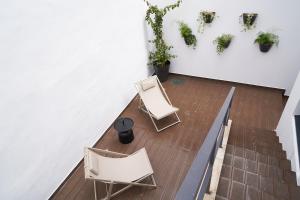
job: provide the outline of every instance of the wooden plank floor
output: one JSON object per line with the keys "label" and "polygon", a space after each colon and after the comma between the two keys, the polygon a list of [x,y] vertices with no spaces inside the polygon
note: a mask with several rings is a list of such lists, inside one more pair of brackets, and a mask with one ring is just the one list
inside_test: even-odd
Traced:
{"label": "wooden plank floor", "polygon": [[[163,84],[173,104],[180,108],[179,116],[182,122],[158,134],[156,132],[148,116],[138,110],[138,98],[134,99],[125,110],[122,115],[133,119],[135,123],[134,128],[135,139],[132,143],[125,145],[119,143],[117,136],[113,128],[110,128],[100,141],[96,145],[96,147],[124,153],[131,153],[145,146],[154,170],[158,188],[153,190],[149,189],[134,187],[118,196],[113,199],[147,199],[152,200],[167,199],[173,199],[196,154],[205,138],[208,131],[226,96],[232,85],[237,87],[233,103],[231,117],[236,125],[268,129],[273,130],[276,126],[282,111],[282,91],[278,90],[225,82],[185,76],[179,75],[171,75],[168,81]],[[81,200],[93,199],[93,185],[91,181],[84,181],[83,164],[81,162],[77,169],[73,172],[69,178],[52,197],[52,199],[74,199]],[[104,185],[98,184],[99,195],[104,194]]]}

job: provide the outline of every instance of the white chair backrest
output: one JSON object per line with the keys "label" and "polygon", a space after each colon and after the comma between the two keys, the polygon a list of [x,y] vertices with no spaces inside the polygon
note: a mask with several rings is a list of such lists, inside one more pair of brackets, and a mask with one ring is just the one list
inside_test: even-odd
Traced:
{"label": "white chair backrest", "polygon": [[85,172],[89,174],[88,178],[92,178],[102,180],[120,182],[132,182],[137,180],[143,177],[148,175],[153,174],[153,170],[146,152],[145,147],[126,157],[120,158],[113,158],[100,155],[96,153],[89,149],[86,154],[90,155],[96,159],[98,163],[98,171],[97,169],[98,174],[92,173],[91,170],[87,171],[87,169],[91,169],[90,165],[92,164],[89,159],[86,167]]}

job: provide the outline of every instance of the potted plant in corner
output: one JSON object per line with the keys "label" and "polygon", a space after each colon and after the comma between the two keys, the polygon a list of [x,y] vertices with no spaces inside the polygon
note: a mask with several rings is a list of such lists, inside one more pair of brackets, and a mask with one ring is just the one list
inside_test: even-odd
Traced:
{"label": "potted plant in corner", "polygon": [[240,15],[240,22],[244,28],[243,31],[251,30],[251,29],[255,28],[255,25],[256,19],[258,15],[257,13],[242,13],[244,14]]}
{"label": "potted plant in corner", "polygon": [[272,34],[274,33],[266,32],[259,32],[257,37],[254,42],[259,44],[260,51],[263,52],[268,52],[273,45],[274,43],[278,47],[279,39],[278,35]]}
{"label": "potted plant in corner", "polygon": [[205,32],[204,31],[204,30],[205,25],[211,24],[213,21],[215,17],[216,12],[206,11],[201,11],[199,14],[197,21],[199,22],[198,32],[201,33]]}
{"label": "potted plant in corner", "polygon": [[186,23],[182,22],[178,22],[179,24],[179,29],[180,33],[184,40],[186,44],[186,45],[191,46],[195,49],[197,42],[196,36],[193,34],[191,29]]}
{"label": "potted plant in corner", "polygon": [[218,44],[217,45],[216,49],[218,54],[220,54],[230,45],[231,41],[234,36],[230,34],[222,34],[222,35],[216,38],[213,42],[214,44]]}
{"label": "potted plant in corner", "polygon": [[158,6],[156,5],[151,5],[147,0],[143,0],[145,1],[148,7],[148,10],[147,10],[145,19],[148,24],[149,25],[150,25],[153,31],[154,35],[154,39],[149,41],[150,42],[154,44],[154,51],[149,52],[149,64],[151,64],[154,68],[156,74],[161,82],[163,82],[167,80],[169,72],[170,62],[171,59],[176,57],[177,56],[171,54],[169,50],[173,47],[168,45],[167,45],[163,38],[163,18],[167,13],[169,11],[174,9],[179,6],[182,1],[183,0],[179,0],[174,4],[169,5],[163,8],[158,8]]}

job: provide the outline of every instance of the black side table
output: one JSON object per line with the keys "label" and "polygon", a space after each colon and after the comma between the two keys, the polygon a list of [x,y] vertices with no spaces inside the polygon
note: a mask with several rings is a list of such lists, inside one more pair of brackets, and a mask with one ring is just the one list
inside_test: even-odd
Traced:
{"label": "black side table", "polygon": [[134,123],[132,119],[128,118],[118,118],[114,123],[114,127],[117,131],[118,132],[119,140],[122,144],[126,144],[131,143],[134,139],[134,135],[132,129]]}

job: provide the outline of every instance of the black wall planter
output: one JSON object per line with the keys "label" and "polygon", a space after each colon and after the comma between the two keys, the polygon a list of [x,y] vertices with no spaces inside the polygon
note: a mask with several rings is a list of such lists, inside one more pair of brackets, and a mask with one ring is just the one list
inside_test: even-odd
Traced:
{"label": "black wall planter", "polygon": [[189,46],[194,44],[194,42],[196,39],[195,35],[190,35],[186,37],[184,37],[184,40],[187,46],[188,45]]}
{"label": "black wall planter", "polygon": [[299,157],[300,155],[300,115],[295,115],[295,119],[296,133],[297,140],[298,152]]}
{"label": "black wall planter", "polygon": [[170,61],[167,61],[164,66],[160,66],[154,65],[155,74],[159,77],[158,78],[161,82],[165,82],[168,78],[169,71],[170,65]]}
{"label": "black wall planter", "polygon": [[[254,14],[252,18],[250,20],[250,24],[248,25],[252,26],[256,19],[257,18],[257,14]],[[243,23],[246,24],[247,23],[247,19],[249,16],[249,14],[245,13],[243,13]]]}
{"label": "black wall planter", "polygon": [[231,40],[227,41],[229,42],[224,43],[224,48],[228,48],[231,42]]}
{"label": "black wall planter", "polygon": [[184,37],[185,44],[187,45],[191,45],[192,44],[187,37]]}
{"label": "black wall planter", "polygon": [[260,51],[266,53],[264,52],[268,52],[272,46],[272,44],[259,44]]}
{"label": "black wall planter", "polygon": [[206,15],[204,18],[204,22],[208,24],[212,23],[213,20],[215,16],[215,12],[212,12],[212,15]]}

